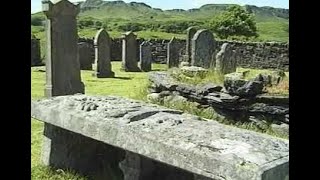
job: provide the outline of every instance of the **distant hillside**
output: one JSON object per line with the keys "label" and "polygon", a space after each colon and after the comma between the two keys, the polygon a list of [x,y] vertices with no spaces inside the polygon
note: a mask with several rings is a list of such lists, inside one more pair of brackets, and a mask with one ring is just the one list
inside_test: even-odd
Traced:
{"label": "distant hillside", "polygon": [[[123,1],[114,1],[92,0],[87,0],[81,3],[81,10],[83,15],[89,14],[93,16],[96,14],[95,18],[104,18],[112,16],[117,17],[121,17],[127,14],[134,15],[133,17],[142,16],[138,13],[158,15],[165,14],[174,14],[178,13],[183,16],[188,16],[193,18],[193,14],[197,16],[194,18],[203,18],[214,15],[226,10],[231,4],[208,4],[201,7],[188,10],[178,9],[166,10],[164,11],[158,8],[154,8],[144,3],[140,3],[136,2],[126,3]],[[258,19],[265,19],[276,18],[276,17],[285,19],[289,19],[289,10],[285,9],[269,7],[259,7],[251,5],[246,5],[245,8],[250,12],[256,15]],[[114,8],[120,10],[126,10],[122,15],[123,11],[117,11],[118,13],[113,14],[113,11],[109,12],[110,8]],[[106,14],[102,15],[98,12],[101,11]],[[94,10],[94,12],[91,11]]]}
{"label": "distant hillside", "polygon": [[[129,23],[135,23],[146,24],[147,29],[141,29],[144,30],[152,30],[149,28],[154,27],[158,28],[164,24],[170,23],[173,24],[183,24],[185,21],[198,23],[205,22],[212,19],[217,15],[221,13],[231,6],[230,4],[208,4],[201,7],[187,10],[179,9],[164,10],[152,7],[144,3],[135,2],[127,3],[122,1],[85,0],[87,1],[80,2],[81,11],[79,15],[79,19],[92,19],[107,24],[108,31],[121,31],[118,26],[125,26]],[[260,35],[259,39],[263,40],[278,41],[288,41],[289,33],[288,31],[289,27],[289,10],[285,9],[269,7],[259,7],[251,5],[245,5],[244,8],[255,15],[259,35]],[[32,17],[43,17],[43,13],[37,13],[32,15]]]}

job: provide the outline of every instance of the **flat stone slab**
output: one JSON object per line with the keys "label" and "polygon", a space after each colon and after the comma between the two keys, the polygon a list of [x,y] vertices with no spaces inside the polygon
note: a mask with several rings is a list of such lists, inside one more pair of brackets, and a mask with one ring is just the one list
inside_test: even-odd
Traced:
{"label": "flat stone slab", "polygon": [[206,121],[196,116],[185,114],[180,111],[166,108],[160,106],[113,96],[91,96],[78,94],[70,96],[60,96],[31,102],[31,116],[36,119],[94,139],[141,155],[185,170],[199,175],[218,180],[281,180],[288,179],[289,163],[289,144],[288,140],[279,139],[271,136],[221,124],[215,121]]}

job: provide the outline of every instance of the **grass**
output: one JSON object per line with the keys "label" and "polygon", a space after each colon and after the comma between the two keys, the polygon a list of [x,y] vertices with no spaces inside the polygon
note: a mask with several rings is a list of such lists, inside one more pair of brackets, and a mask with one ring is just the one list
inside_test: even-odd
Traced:
{"label": "grass", "polygon": [[218,72],[209,70],[207,73],[196,74],[192,77],[190,77],[184,74],[180,69],[176,68],[173,68],[169,70],[170,73],[173,78],[181,82],[195,85],[202,84],[211,83],[219,85],[223,85],[224,76]]}
{"label": "grass", "polygon": [[[143,72],[133,73],[120,71],[121,62],[112,62],[112,68],[115,73],[116,78],[98,79],[91,75],[93,71],[81,71],[82,81],[84,82],[86,94],[91,95],[114,95],[146,101],[147,89],[148,84],[147,73]],[[31,119],[31,172],[31,178],[34,180],[69,180],[71,179],[82,180],[87,179],[71,172],[59,170],[55,170],[42,166],[40,161],[42,140],[43,124],[35,119]],[[199,109],[193,103],[175,104],[174,103],[168,104],[162,104],[162,105],[173,108],[178,109],[209,119],[214,119],[227,124],[234,125],[241,128],[249,129],[274,135],[273,132],[266,131],[262,131],[257,127],[250,124],[241,123],[241,124],[229,121],[225,121],[220,116],[208,109]],[[45,72],[40,71],[46,69],[43,67],[31,67],[31,96],[33,100],[44,98]],[[166,70],[166,64],[153,64],[153,70],[157,70],[159,71]]]}

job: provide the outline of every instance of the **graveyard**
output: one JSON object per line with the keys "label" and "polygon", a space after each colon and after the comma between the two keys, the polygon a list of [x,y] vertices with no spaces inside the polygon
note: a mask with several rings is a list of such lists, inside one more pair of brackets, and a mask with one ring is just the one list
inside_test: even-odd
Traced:
{"label": "graveyard", "polygon": [[196,27],[187,28],[183,39],[179,39],[174,36],[169,39],[148,39],[138,38],[137,33],[130,31],[122,32],[120,37],[115,38],[104,28],[97,29],[93,38],[79,37],[77,23],[80,6],[66,0],[42,1],[42,10],[46,17],[46,34],[45,49],[37,37],[31,35],[31,133],[31,157],[31,179],[98,179],[124,180],[173,179],[181,180],[220,179],[237,179],[285,180],[289,178],[289,42],[247,42],[217,39],[210,30]]}

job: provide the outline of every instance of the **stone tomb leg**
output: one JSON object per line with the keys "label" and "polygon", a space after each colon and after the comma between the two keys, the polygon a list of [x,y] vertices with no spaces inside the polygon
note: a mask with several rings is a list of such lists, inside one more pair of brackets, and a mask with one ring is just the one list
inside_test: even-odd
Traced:
{"label": "stone tomb leg", "polygon": [[90,178],[97,180],[103,179],[118,180],[173,180],[211,180],[208,178],[185,171],[150,159],[120,148],[114,147],[82,135],[69,131],[47,123],[44,130],[44,141],[49,142],[44,144],[42,148],[42,161],[44,165],[58,169],[71,170]]}
{"label": "stone tomb leg", "polygon": [[118,165],[120,161],[124,158],[125,151],[81,135],[55,126],[47,123],[44,130],[44,141],[49,143],[44,143],[42,150],[42,162],[46,165],[55,168],[63,169],[68,170],[72,170],[82,175],[88,176],[95,179],[122,179],[123,175],[121,170]]}

